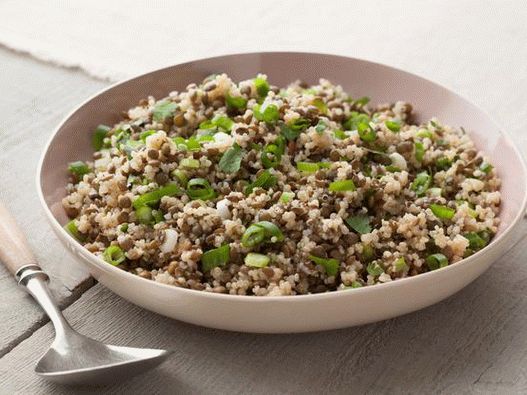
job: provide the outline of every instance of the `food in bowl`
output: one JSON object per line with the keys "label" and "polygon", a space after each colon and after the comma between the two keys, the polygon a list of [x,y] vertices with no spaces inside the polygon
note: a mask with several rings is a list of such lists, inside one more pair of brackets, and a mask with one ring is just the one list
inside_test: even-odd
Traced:
{"label": "food in bowl", "polygon": [[150,97],[125,113],[123,121],[113,126],[98,126],[93,136],[93,161],[70,163],[71,180],[62,204],[71,220],[65,228],[90,251],[118,267],[154,281],[197,290],[243,295],[295,295],[361,287],[413,276],[454,264],[486,246],[498,229],[500,201],[500,181],[488,158],[477,150],[464,128],[449,127],[436,119],[414,125],[411,104],[402,102],[370,106],[367,98],[353,99],[339,86],[323,79],[312,87],[296,81],[282,90],[269,84],[265,75],[237,83],[220,73],[159,100]]}

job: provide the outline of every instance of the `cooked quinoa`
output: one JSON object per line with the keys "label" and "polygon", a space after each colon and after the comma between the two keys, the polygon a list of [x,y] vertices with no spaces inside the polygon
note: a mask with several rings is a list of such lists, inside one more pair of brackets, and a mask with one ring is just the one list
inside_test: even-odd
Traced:
{"label": "cooked quinoa", "polygon": [[370,106],[367,98],[354,99],[340,87],[324,79],[312,87],[297,81],[283,89],[269,84],[265,75],[237,83],[220,73],[159,100],[149,97],[125,113],[122,121],[111,127],[100,125],[93,135],[94,152],[92,161],[70,163],[70,182],[62,204],[72,221],[65,228],[89,250],[111,264],[150,280],[190,289],[238,295],[295,295],[348,289],[392,281],[452,265],[487,245],[498,229],[501,183],[487,157],[477,150],[463,128],[450,127],[435,119],[416,125],[410,103],[400,102]]}

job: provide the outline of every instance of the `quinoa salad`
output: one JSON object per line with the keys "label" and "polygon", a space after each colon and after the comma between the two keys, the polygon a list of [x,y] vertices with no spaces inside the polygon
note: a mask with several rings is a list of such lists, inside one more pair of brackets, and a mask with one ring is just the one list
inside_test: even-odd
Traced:
{"label": "quinoa salad", "polygon": [[124,113],[122,121],[112,126],[99,125],[93,133],[93,159],[69,163],[69,181],[63,207],[71,220],[64,228],[86,248],[110,264],[149,280],[180,287],[225,294],[267,296],[310,294],[364,287],[417,275],[451,265],[485,247],[497,231],[500,204],[499,177],[484,153],[478,151],[463,128],[444,125],[436,118],[416,124],[412,104],[401,101],[371,106],[367,97],[354,97],[324,78],[312,87],[298,80],[282,88],[273,85],[264,74],[236,83],[225,74],[216,74],[160,99],[148,97]]}

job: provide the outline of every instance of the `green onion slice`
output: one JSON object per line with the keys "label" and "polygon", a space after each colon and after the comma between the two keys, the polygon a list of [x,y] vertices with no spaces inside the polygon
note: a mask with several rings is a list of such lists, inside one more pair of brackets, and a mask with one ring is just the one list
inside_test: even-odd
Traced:
{"label": "green onion slice", "polygon": [[430,207],[433,213],[437,218],[442,219],[449,220],[453,218],[455,214],[456,210],[443,205],[433,204],[431,204]]}
{"label": "green onion slice", "polygon": [[155,219],[153,215],[153,211],[151,207],[145,205],[135,209],[135,214],[137,219],[139,223],[147,225],[153,224],[155,221]]}
{"label": "green onion slice", "polygon": [[293,192],[283,192],[279,200],[280,202],[285,204],[289,203],[289,202],[293,197],[294,199],[295,193]]}
{"label": "green onion slice", "polygon": [[329,184],[329,191],[334,192],[336,192],[355,191],[356,189],[354,182],[350,179],[346,180],[343,180],[335,181]]}
{"label": "green onion slice", "polygon": [[479,168],[483,173],[488,174],[490,173],[493,168],[493,167],[490,163],[486,162],[482,162]]}
{"label": "green onion slice", "polygon": [[248,253],[246,257],[244,259],[245,266],[259,268],[267,267],[270,262],[270,258],[267,256],[262,254],[256,253],[251,253],[253,252],[249,253]]}
{"label": "green onion slice", "polygon": [[234,173],[238,171],[241,166],[241,162],[245,153],[238,144],[235,143],[232,147],[227,150],[222,156],[219,163],[219,167],[223,172],[228,173]]}
{"label": "green onion slice", "polygon": [[430,185],[432,181],[432,177],[425,171],[418,174],[417,175],[413,182],[411,186],[411,189],[415,192],[417,196],[423,196],[430,186]]}
{"label": "green onion slice", "polygon": [[296,163],[296,167],[300,172],[307,173],[314,173],[320,169],[319,165],[317,163],[303,162],[298,162]]}
{"label": "green onion slice", "polygon": [[76,222],[76,220],[70,220],[64,227],[65,230],[72,236],[79,241],[83,241],[85,240],[85,236],[79,231]]}
{"label": "green onion slice", "polygon": [[281,150],[277,145],[273,144],[268,144],[270,145],[265,146],[261,154],[261,159],[262,163],[265,168],[276,168],[280,164],[282,155]]}
{"label": "green onion slice", "polygon": [[260,104],[255,104],[253,108],[253,113],[256,119],[260,121],[263,121],[269,124],[274,124],[279,118],[279,111],[277,106],[273,104],[268,104],[262,112]]}
{"label": "green onion slice", "polygon": [[442,158],[438,158],[436,162],[436,167],[441,170],[446,170],[451,167],[452,163],[452,162],[449,158],[445,157],[440,157]]}
{"label": "green onion slice", "polygon": [[395,133],[399,132],[401,128],[401,124],[399,121],[395,120],[389,120],[385,121],[385,126],[391,131]]}
{"label": "green onion slice", "polygon": [[328,108],[325,102],[320,98],[316,98],[312,101],[312,105],[316,107],[322,114],[327,114],[328,110]]}
{"label": "green onion slice", "polygon": [[380,264],[376,261],[373,261],[369,263],[366,269],[369,275],[370,274],[372,276],[378,276],[384,273],[384,270]]}
{"label": "green onion slice", "polygon": [[404,257],[400,257],[394,262],[394,266],[395,272],[402,272],[406,270],[408,270],[408,265],[407,265]]}
{"label": "green onion slice", "polygon": [[258,77],[253,80],[257,93],[260,98],[265,98],[267,95],[270,89],[269,82],[268,84],[267,80],[261,77]]}
{"label": "green onion slice", "polygon": [[375,141],[376,137],[376,133],[374,129],[372,128],[370,124],[366,123],[360,123],[357,128],[358,133],[361,140],[367,142],[371,142]]}
{"label": "green onion slice", "polygon": [[140,140],[144,143],[146,142],[146,138],[151,135],[155,134],[157,132],[154,130],[149,130],[142,132],[139,137],[140,137]]}
{"label": "green onion slice", "polygon": [[213,199],[217,196],[215,192],[208,181],[208,180],[201,178],[195,178],[188,181],[187,186],[187,195],[193,200],[208,200]]}
{"label": "green onion slice", "polygon": [[230,256],[230,248],[229,244],[225,244],[220,247],[213,249],[204,252],[201,258],[201,267],[203,272],[209,271],[216,267],[223,266],[229,262]]}
{"label": "green onion slice", "polygon": [[181,189],[175,184],[169,184],[162,187],[144,194],[135,199],[133,203],[133,207],[137,210],[137,209],[146,205],[151,206],[157,205],[163,196],[173,196],[181,192]]}
{"label": "green onion slice", "polygon": [[97,126],[92,137],[92,145],[95,151],[98,151],[102,149],[104,145],[104,140],[107,136],[109,132],[112,129],[108,126],[102,124]]}
{"label": "green onion slice", "polygon": [[228,93],[225,97],[225,101],[228,108],[233,109],[240,110],[245,109],[247,104],[247,100],[243,97],[239,96],[232,96]]}
{"label": "green onion slice", "polygon": [[418,162],[422,162],[424,157],[425,152],[424,145],[420,142],[415,142],[415,158]]}
{"label": "green onion slice", "polygon": [[274,243],[276,242],[280,242],[284,240],[284,236],[279,227],[272,223],[273,222],[265,221],[261,221],[255,224],[255,225],[260,227],[264,229],[265,231],[265,237],[266,241]]}
{"label": "green onion slice", "polygon": [[362,234],[370,233],[372,229],[369,217],[365,214],[358,214],[350,217],[345,220],[346,224],[352,229],[356,231],[357,233]]}
{"label": "green onion slice", "polygon": [[262,227],[253,224],[247,228],[242,237],[241,242],[242,246],[247,248],[251,248],[256,246],[264,242],[265,236],[265,229]]}
{"label": "green onion slice", "polygon": [[327,275],[330,276],[334,276],[337,274],[340,263],[338,260],[330,258],[331,259],[318,257],[313,255],[309,255],[309,258],[316,264],[324,267]]}
{"label": "green onion slice", "polygon": [[125,261],[125,255],[123,251],[119,246],[115,245],[110,245],[112,246],[107,247],[103,253],[103,259],[107,262],[114,266],[117,266]]}
{"label": "green onion slice", "polygon": [[416,134],[417,137],[422,138],[427,138],[432,139],[434,135],[432,132],[426,129],[420,129]]}
{"label": "green onion slice", "polygon": [[83,175],[88,174],[90,171],[90,167],[89,169],[88,165],[81,161],[77,161],[69,163],[68,168],[70,172],[78,177],[78,179],[82,179]]}
{"label": "green onion slice", "polygon": [[440,253],[436,253],[431,255],[426,258],[426,262],[429,269],[431,270],[435,270],[448,266],[448,260],[445,255],[444,255]]}
{"label": "green onion slice", "polygon": [[246,195],[251,194],[254,189],[259,187],[264,189],[268,189],[276,185],[278,180],[276,176],[272,175],[269,170],[265,170],[260,174],[254,182],[246,187],[244,191]]}

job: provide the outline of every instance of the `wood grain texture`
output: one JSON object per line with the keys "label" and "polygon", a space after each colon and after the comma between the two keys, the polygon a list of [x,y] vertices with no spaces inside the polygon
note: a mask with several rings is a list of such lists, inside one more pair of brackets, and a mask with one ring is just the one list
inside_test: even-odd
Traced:
{"label": "wood grain texture", "polygon": [[[409,315],[371,325],[335,331],[294,335],[261,335],[234,333],[197,327],[172,320],[141,309],[116,296],[100,285],[94,286],[64,312],[67,319],[82,333],[113,344],[173,349],[176,353],[158,369],[120,384],[90,391],[121,394],[141,393],[158,394],[276,394],[367,393],[384,394],[469,393],[525,393],[527,387],[527,267],[524,263],[527,237],[524,237],[516,246],[470,286],[442,303]],[[5,393],[65,394],[72,390],[45,382],[32,373],[35,361],[52,341],[53,333],[48,323],[0,360],[0,382]],[[76,388],[75,393],[88,393],[90,389]],[[527,232],[527,221],[523,221],[521,232]]]}
{"label": "wood grain texture", "polygon": [[[52,232],[40,207],[36,193],[35,178],[37,163],[42,150],[52,131],[62,118],[79,102],[106,84],[87,77],[80,73],[55,68],[5,50],[0,50],[0,142],[0,178],[2,182],[0,189],[0,199],[11,212],[29,240],[29,244],[39,263],[51,277],[51,289],[58,302],[64,306],[77,297],[80,291],[75,289],[82,283],[85,288],[91,281],[83,267],[74,261]],[[0,264],[0,356],[6,353],[22,338],[26,337],[46,320],[40,309],[25,292],[17,287],[13,276]]]}

